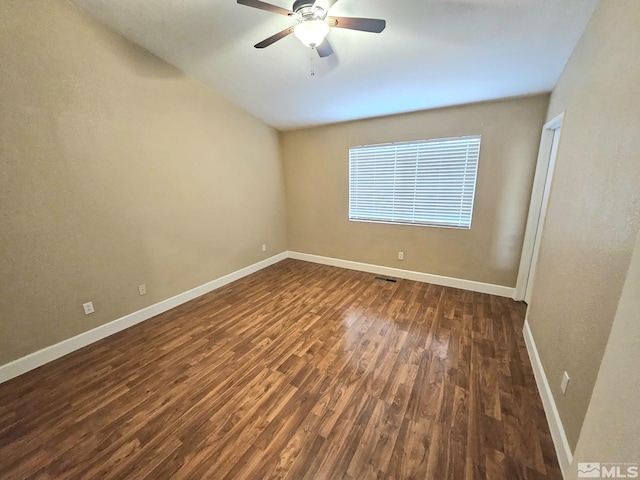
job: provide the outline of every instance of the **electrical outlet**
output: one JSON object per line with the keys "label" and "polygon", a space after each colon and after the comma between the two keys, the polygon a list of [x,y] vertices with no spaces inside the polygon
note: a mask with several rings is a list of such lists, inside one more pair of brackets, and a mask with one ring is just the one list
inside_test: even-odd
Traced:
{"label": "electrical outlet", "polygon": [[564,396],[565,393],[566,395],[566,392],[568,385],[570,381],[570,378],[567,372],[565,371],[563,374],[561,384],[561,390]]}
{"label": "electrical outlet", "polygon": [[262,244],[262,252],[266,252],[267,250],[267,246],[266,244]]}
{"label": "electrical outlet", "polygon": [[139,292],[139,295],[146,295],[147,291],[146,289],[146,285],[144,284],[140,284],[138,288]]}
{"label": "electrical outlet", "polygon": [[400,251],[398,253],[398,260],[404,260],[404,252]]}
{"label": "electrical outlet", "polygon": [[88,315],[95,312],[94,307],[92,302],[88,302],[83,304],[83,307],[85,315]]}

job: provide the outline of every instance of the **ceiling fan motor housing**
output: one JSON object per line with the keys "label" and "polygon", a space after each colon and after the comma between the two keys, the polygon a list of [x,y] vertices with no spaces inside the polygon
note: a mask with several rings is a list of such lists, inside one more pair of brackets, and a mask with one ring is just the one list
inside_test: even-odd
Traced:
{"label": "ceiling fan motor housing", "polygon": [[296,0],[293,5],[292,10],[295,12],[299,12],[297,11],[304,7],[308,7],[308,8],[312,7],[314,2],[310,0]]}
{"label": "ceiling fan motor housing", "polygon": [[301,19],[305,19],[322,18],[326,16],[326,12],[320,7],[313,8],[315,2],[310,0],[296,0],[293,5],[292,9]]}

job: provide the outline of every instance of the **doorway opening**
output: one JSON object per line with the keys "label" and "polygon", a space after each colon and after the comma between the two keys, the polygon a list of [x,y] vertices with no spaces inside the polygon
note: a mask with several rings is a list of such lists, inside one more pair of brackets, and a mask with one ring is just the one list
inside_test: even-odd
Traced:
{"label": "doorway opening", "polygon": [[534,284],[536,266],[540,249],[540,244],[544,225],[555,166],[564,115],[564,112],[545,124],[543,128],[533,187],[519,270],[514,299],[520,301],[524,300],[527,304],[530,302]]}

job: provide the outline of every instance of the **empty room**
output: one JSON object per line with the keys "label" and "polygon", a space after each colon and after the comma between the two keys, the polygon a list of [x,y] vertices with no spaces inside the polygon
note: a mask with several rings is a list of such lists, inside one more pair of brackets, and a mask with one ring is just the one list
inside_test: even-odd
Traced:
{"label": "empty room", "polygon": [[640,478],[640,1],[634,0],[268,0],[1,0],[0,13],[0,479],[304,479],[549,480],[591,478]]}

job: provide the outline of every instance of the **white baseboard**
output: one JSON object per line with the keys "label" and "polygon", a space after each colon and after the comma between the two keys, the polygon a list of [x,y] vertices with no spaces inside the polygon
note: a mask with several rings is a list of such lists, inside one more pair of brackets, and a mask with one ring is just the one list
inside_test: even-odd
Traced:
{"label": "white baseboard", "polygon": [[239,270],[177,295],[88,331],[23,357],[4,365],[0,366],[0,383],[4,382],[93,343],[153,317],[157,315],[230,283],[267,267],[287,258],[287,251],[279,254]]}
{"label": "white baseboard", "polygon": [[541,397],[547,420],[555,447],[562,473],[564,478],[570,478],[569,474],[571,465],[573,461],[573,455],[565,433],[564,428],[543,367],[533,337],[528,321],[525,320],[523,332],[526,346],[533,370],[536,381]]}
{"label": "white baseboard", "polygon": [[288,256],[290,258],[349,269],[393,277],[467,290],[499,296],[513,298],[515,288],[455,278],[382,266],[351,261],[321,256],[289,251]]}
{"label": "white baseboard", "polygon": [[284,252],[197,287],[105,324],[1,366],[0,367],[0,383],[4,382],[77,350],[146,320],[234,281],[256,272],[287,258],[295,259],[382,275],[434,284],[507,297],[513,297],[514,288],[460,279],[344,260],[296,252]]}

